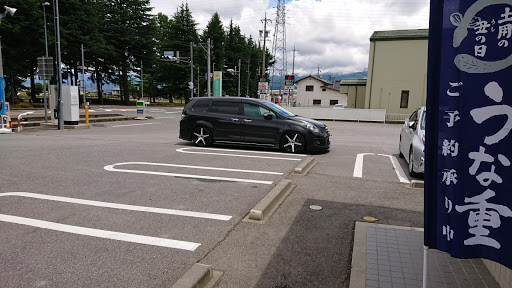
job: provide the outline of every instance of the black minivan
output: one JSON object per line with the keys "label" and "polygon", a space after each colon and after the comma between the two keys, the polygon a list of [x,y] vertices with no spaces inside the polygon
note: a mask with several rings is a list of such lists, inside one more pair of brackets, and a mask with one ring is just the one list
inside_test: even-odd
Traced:
{"label": "black minivan", "polygon": [[280,106],[270,102],[258,99],[233,97],[199,97],[191,100],[183,109],[180,124],[180,139],[193,141],[196,146],[209,146],[213,143],[270,147],[293,153],[303,153],[307,151],[317,151],[328,150],[330,146],[330,134],[325,124],[311,119],[297,116]]}

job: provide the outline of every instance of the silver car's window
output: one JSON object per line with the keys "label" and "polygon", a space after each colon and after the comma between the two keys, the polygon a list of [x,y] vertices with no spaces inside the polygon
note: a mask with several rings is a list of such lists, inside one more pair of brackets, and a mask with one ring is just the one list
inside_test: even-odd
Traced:
{"label": "silver car's window", "polygon": [[417,112],[419,111],[414,111],[416,112],[413,112],[409,118],[409,122],[417,122],[418,113]]}
{"label": "silver car's window", "polygon": [[426,113],[426,110],[423,110],[422,117],[420,125],[420,129],[425,130]]}

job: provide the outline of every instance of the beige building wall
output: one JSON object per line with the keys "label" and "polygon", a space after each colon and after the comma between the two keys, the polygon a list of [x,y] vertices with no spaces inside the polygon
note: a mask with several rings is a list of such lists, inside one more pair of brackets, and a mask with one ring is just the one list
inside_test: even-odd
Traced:
{"label": "beige building wall", "polygon": [[365,86],[340,86],[340,93],[346,95],[347,99],[347,102],[346,107],[349,108],[354,108],[363,109],[365,104],[366,88]]}
{"label": "beige building wall", "polygon": [[[321,100],[320,106],[324,107],[331,106],[330,103],[331,100],[338,100],[338,104],[347,105],[347,95],[340,94],[339,90],[335,90],[330,88],[322,87],[328,85],[327,83],[316,79],[312,77],[308,77],[297,82],[297,89],[296,106],[313,106],[313,100]],[[306,87],[311,85],[313,86],[313,91],[306,91]]]}
{"label": "beige building wall", "polygon": [[[418,39],[404,40],[380,41],[372,41],[370,44],[370,52],[367,88],[365,100],[365,108],[378,109],[386,109],[388,114],[409,114],[419,107],[426,105],[426,87],[428,44],[428,40]],[[400,108],[401,95],[403,90],[409,90],[409,100],[407,108]]]}

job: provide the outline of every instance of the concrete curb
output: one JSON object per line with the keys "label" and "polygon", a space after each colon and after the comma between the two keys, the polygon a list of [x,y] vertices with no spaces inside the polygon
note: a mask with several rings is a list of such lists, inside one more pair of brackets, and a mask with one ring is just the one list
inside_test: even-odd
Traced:
{"label": "concrete curb", "polygon": [[170,288],[202,288],[206,286],[213,278],[213,271],[211,268],[211,266],[198,263],[196,263],[174,284]]}
{"label": "concrete curb", "polygon": [[261,223],[262,224],[266,222],[279,205],[289,194],[295,187],[295,185],[292,185],[290,180],[283,179],[250,211],[248,215],[244,220],[245,221]]}
{"label": "concrete curb", "polygon": [[[64,125],[64,129],[76,129],[74,130],[89,129],[90,127],[90,125],[83,124],[79,124],[77,125]],[[58,124],[48,123],[41,123],[40,126],[41,128],[46,129],[58,129]]]}
{"label": "concrete curb", "polygon": [[307,157],[296,167],[292,173],[292,175],[306,175],[317,162],[315,158],[311,157]]}
{"label": "concrete curb", "polygon": [[418,180],[412,180],[410,184],[410,187],[413,188],[424,188],[424,181]]}

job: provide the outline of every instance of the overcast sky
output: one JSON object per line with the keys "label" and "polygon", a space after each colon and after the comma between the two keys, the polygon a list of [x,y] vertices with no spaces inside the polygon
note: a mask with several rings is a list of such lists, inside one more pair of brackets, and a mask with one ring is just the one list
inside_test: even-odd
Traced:
{"label": "overcast sky", "polygon": [[[287,0],[286,5],[286,36],[288,71],[291,75],[293,55],[292,51],[294,47],[298,50],[295,54],[295,73],[300,75],[317,74],[319,65],[322,73],[349,73],[362,71],[368,67],[370,37],[374,31],[428,28],[429,8],[429,0]],[[218,12],[226,28],[231,20],[240,27],[243,34],[247,37],[251,36],[257,41],[259,37],[259,30],[263,30],[262,20],[267,13],[267,18],[273,21],[267,25],[267,30],[271,30],[269,38],[273,41],[276,13],[277,0],[191,0],[187,1],[178,0],[151,0],[151,6],[154,7],[152,14],[163,13],[170,17],[176,12],[178,6],[187,2],[200,31],[205,28],[214,11]],[[270,51],[272,46],[268,46]]]}

